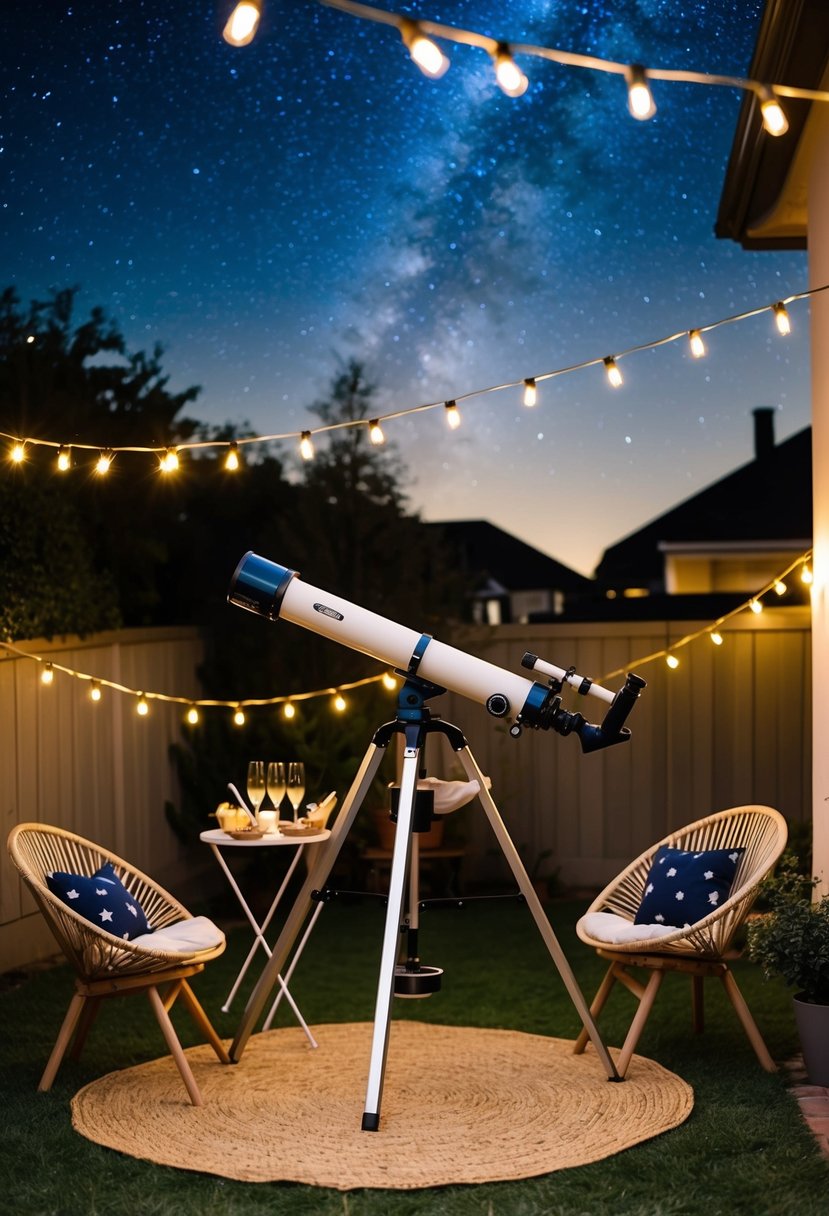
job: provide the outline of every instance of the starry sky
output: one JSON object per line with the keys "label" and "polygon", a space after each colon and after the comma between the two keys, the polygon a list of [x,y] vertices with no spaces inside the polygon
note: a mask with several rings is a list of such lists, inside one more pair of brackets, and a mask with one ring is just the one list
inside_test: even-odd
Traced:
{"label": "starry sky", "polygon": [[[246,48],[229,47],[219,36],[229,5],[209,0],[5,0],[0,7],[0,274],[27,301],[77,283],[80,315],[101,304],[136,350],[161,342],[171,388],[203,387],[190,413],[210,423],[247,423],[263,435],[303,429],[316,421],[307,411],[348,357],[361,358],[377,388],[377,413],[409,409],[610,354],[762,305],[807,288],[805,253],[750,253],[714,237],[713,227],[741,96],[735,91],[684,84],[654,84],[657,117],[643,124],[629,117],[622,79],[524,57],[530,88],[517,100],[498,90],[487,55],[473,48],[444,45],[452,65],[442,80],[430,81],[414,66],[394,30],[303,0],[268,0],[256,40]],[[462,426],[450,433],[440,408],[388,423],[384,430],[408,466],[410,504],[427,519],[486,518],[576,569],[590,574],[605,547],[753,456],[751,409],[774,405],[778,441],[809,423],[808,303],[791,305],[793,335],[781,340],[768,313],[709,334],[707,359],[692,360],[685,341],[623,359],[624,386],[613,391],[600,368],[583,369],[539,386],[539,404],[529,411],[514,388],[463,403]],[[400,10],[494,36],[653,66],[747,75],[761,8],[760,0],[421,0]]]}

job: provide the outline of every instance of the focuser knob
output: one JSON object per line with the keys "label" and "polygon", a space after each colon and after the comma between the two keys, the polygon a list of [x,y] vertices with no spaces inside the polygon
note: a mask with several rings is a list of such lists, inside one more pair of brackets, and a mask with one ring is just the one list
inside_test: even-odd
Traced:
{"label": "focuser knob", "polygon": [[501,693],[494,693],[487,698],[485,705],[486,710],[493,716],[500,718],[507,716],[511,710],[510,702],[506,695]]}

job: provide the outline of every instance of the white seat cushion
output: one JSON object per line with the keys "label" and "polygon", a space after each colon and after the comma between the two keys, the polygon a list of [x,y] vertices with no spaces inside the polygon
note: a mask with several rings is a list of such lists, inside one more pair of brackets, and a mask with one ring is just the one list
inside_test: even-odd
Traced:
{"label": "white seat cushion", "polygon": [[216,947],[224,941],[224,934],[208,917],[198,916],[180,921],[132,939],[129,945],[136,945],[151,949],[179,953],[188,954]]}
{"label": "white seat cushion", "polygon": [[655,939],[677,932],[681,927],[659,924],[636,924],[616,914],[604,912],[587,913],[579,923],[590,938],[610,944],[616,944]]}

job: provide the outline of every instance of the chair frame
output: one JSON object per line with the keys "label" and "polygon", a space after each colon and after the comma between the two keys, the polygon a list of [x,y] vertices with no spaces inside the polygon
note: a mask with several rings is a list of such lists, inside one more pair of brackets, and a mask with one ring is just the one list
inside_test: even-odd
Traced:
{"label": "chair frame", "polygon": [[179,996],[221,1063],[230,1064],[229,1055],[187,981],[226,949],[224,937],[217,946],[187,951],[160,950],[126,941],[87,920],[54,895],[45,882],[45,874],[59,870],[91,876],[104,864],[111,861],[122,884],[141,904],[153,931],[193,917],[182,904],[152,879],[110,851],[65,829],[37,823],[22,823],[13,828],[7,841],[10,857],[33,896],[50,929],[75,973],[75,990],[37,1090],[48,1092],[71,1042],[71,1058],[78,1058],[103,1000],[144,991],[193,1105],[202,1105],[202,1097],[170,1017],[170,1010]]}
{"label": "chair frame", "polygon": [[[576,926],[577,936],[611,964],[591,1005],[591,1013],[596,1019],[618,981],[640,1002],[616,1061],[618,1074],[624,1077],[666,972],[688,973],[692,981],[693,1029],[699,1033],[704,1027],[703,980],[714,976],[720,979],[762,1067],[771,1073],[777,1069],[725,958],[735,935],[744,922],[757,895],[761,881],[771,872],[787,842],[787,825],[782,815],[771,807],[753,804],[717,812],[669,834],[640,855],[598,895]],[[680,929],[661,937],[613,944],[590,935],[584,919],[594,912],[611,912],[633,924],[656,851],[664,845],[694,852],[718,848],[743,847],[729,898],[708,916],[685,929]],[[629,967],[652,972],[646,986],[629,973]],[[583,1053],[588,1039],[583,1030],[575,1041],[574,1053]]]}

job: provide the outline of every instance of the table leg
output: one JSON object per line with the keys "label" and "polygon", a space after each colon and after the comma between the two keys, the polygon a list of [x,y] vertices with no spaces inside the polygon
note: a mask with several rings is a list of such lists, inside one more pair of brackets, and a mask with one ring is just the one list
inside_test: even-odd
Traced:
{"label": "table leg", "polygon": [[[269,1030],[283,994],[290,1000],[290,994],[287,987],[313,928],[323,908],[322,901],[316,907],[287,970],[284,977],[285,987],[278,992],[264,1023],[263,1029]],[[310,1033],[308,1034],[313,1046],[317,1046]]]}

